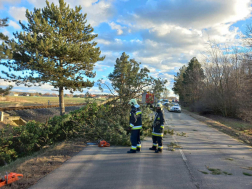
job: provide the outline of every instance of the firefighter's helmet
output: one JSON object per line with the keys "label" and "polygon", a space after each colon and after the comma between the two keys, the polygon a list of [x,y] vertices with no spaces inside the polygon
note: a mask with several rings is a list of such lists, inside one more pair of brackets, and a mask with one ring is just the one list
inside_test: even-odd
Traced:
{"label": "firefighter's helmet", "polygon": [[130,105],[134,106],[138,104],[136,99],[131,99],[129,102]]}
{"label": "firefighter's helmet", "polygon": [[157,103],[156,107],[160,107],[161,110],[162,108],[162,104],[161,103]]}

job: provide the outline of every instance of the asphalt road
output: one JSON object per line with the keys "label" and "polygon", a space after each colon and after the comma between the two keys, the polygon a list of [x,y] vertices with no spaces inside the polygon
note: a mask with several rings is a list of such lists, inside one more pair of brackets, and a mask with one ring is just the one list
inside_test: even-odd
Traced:
{"label": "asphalt road", "polygon": [[[106,189],[160,189],[164,188],[179,189],[195,189],[199,188],[210,189],[252,189],[252,176],[244,176],[243,171],[252,174],[252,171],[243,168],[252,167],[252,149],[230,137],[206,125],[183,113],[172,113],[166,112],[166,124],[177,133],[183,132],[186,133],[187,137],[175,135],[169,135],[164,138],[164,149],[162,154],[156,154],[147,149],[153,145],[151,139],[149,138],[142,142],[142,152],[135,154],[127,154],[128,147],[119,147],[99,148],[95,146],[89,146],[59,168],[42,179],[30,189]],[[167,146],[171,142],[175,142],[183,148],[173,151],[169,151]],[[220,169],[222,173],[221,175],[213,175],[206,167]],[[222,171],[232,174],[233,175],[227,175]],[[201,171],[208,173],[204,175]]]}

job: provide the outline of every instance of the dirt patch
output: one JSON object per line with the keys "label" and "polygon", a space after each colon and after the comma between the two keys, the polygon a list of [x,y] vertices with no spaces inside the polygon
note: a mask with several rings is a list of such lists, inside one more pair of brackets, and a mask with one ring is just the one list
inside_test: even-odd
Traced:
{"label": "dirt patch", "polygon": [[212,127],[217,129],[222,132],[223,132],[233,137],[242,141],[247,144],[248,144],[252,146],[252,136],[245,133],[240,132],[237,130],[212,119],[201,116],[184,109],[183,112],[200,121]]}
{"label": "dirt patch", "polygon": [[6,127],[6,125],[4,123],[0,122],[0,129],[2,129]]}
{"label": "dirt patch", "polygon": [[[58,115],[59,117],[60,113],[60,109],[58,108],[49,108],[45,109],[33,109],[17,110],[7,111],[5,112],[11,115],[9,116],[19,116],[26,121],[30,121],[34,120],[40,122],[44,122],[50,118],[55,116]],[[65,107],[65,112],[68,113],[75,110],[79,109],[84,106],[73,106]]]}
{"label": "dirt patch", "polygon": [[3,187],[2,189],[24,189],[28,188],[33,185],[39,180],[45,176],[52,171],[56,169],[64,163],[64,162],[72,157],[85,148],[85,143],[80,139],[73,141],[66,141],[59,144],[37,153],[30,157],[21,158],[14,162],[4,167],[0,168],[0,171],[2,174],[6,172],[15,172],[23,174],[25,177],[11,185]]}

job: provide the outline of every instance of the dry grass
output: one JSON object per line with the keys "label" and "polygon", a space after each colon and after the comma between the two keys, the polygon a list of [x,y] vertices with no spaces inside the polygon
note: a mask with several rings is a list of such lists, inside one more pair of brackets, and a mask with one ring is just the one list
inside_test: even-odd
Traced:
{"label": "dry grass", "polygon": [[[229,125],[225,125],[215,120],[207,118],[207,117],[197,115],[197,114],[190,112],[186,110],[184,110],[184,114],[185,113],[202,122],[208,125],[209,126],[213,127],[224,133],[225,133],[239,140],[252,146],[252,134],[251,136],[248,132],[240,131],[235,129]],[[234,119],[229,119],[232,120]],[[228,119],[227,117],[226,119]]]}
{"label": "dry grass", "polygon": [[63,163],[70,158],[75,155],[85,147],[85,143],[80,139],[73,141],[66,141],[53,146],[36,153],[30,157],[20,158],[14,162],[6,166],[0,168],[0,173],[11,172],[15,172],[23,174],[25,177],[9,186],[6,186],[1,189],[23,189],[28,188],[36,183],[40,179],[55,169],[59,167]]}
{"label": "dry grass", "polygon": [[242,131],[247,134],[252,135],[252,123],[249,123],[238,119],[222,117],[223,116],[211,115],[207,115],[204,117],[207,117],[216,121],[220,122],[220,123],[232,128],[238,131]]}

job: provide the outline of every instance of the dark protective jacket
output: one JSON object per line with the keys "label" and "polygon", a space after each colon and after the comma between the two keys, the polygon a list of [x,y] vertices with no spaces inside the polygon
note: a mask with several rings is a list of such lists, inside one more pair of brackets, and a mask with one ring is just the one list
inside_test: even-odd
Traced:
{"label": "dark protective jacket", "polygon": [[153,124],[153,130],[152,135],[155,136],[159,136],[163,137],[163,133],[165,120],[164,113],[161,109],[160,111],[158,111],[156,112]]}
{"label": "dark protective jacket", "polygon": [[142,127],[142,113],[140,109],[140,106],[138,105],[136,105],[132,107],[130,114],[130,126],[132,130],[134,130],[141,129]]}

